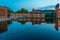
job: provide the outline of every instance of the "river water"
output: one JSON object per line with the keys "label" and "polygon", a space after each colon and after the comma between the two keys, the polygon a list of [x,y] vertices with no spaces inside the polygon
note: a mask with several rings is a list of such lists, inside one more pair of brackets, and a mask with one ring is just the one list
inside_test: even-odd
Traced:
{"label": "river water", "polygon": [[55,29],[55,24],[53,23],[54,24],[49,24],[45,23],[37,24],[32,25],[32,22],[27,22],[24,24],[19,23],[21,22],[13,21],[12,23],[8,25],[8,30],[7,31],[0,34],[0,40],[60,40],[60,27],[58,31]]}

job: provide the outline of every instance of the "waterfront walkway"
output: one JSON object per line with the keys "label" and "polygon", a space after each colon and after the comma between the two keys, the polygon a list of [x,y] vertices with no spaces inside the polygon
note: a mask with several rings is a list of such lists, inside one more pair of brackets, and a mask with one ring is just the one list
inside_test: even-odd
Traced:
{"label": "waterfront walkway", "polygon": [[5,21],[13,19],[23,19],[30,18],[41,19],[55,19],[53,20],[57,19],[60,19],[60,18],[57,18],[53,17],[55,18],[51,17],[44,17],[46,18],[40,17],[32,17],[34,16],[31,17],[19,16],[15,17],[13,17],[7,18],[0,18],[0,21]]}

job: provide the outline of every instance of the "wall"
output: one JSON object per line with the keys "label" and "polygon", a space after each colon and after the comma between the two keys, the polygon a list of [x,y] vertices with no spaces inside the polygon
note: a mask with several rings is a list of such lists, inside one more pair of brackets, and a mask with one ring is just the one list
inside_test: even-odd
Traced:
{"label": "wall", "polygon": [[3,18],[7,18],[7,8],[3,7],[0,7],[0,18],[5,17]]}
{"label": "wall", "polygon": [[[33,21],[37,21],[35,20],[40,21],[40,17],[42,16],[44,18],[45,16],[45,14],[41,14],[35,13],[12,13],[11,12],[10,17],[22,16],[29,17],[25,19],[22,20],[26,21],[32,21],[32,18],[30,17],[34,17],[33,20]],[[42,19],[42,21],[46,21],[44,20],[46,19]],[[21,20],[23,19],[19,19]]]}

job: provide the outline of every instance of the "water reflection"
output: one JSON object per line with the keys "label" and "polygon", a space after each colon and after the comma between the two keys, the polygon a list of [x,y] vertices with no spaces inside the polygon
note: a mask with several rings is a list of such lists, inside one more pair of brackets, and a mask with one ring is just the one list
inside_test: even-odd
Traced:
{"label": "water reflection", "polygon": [[7,31],[7,22],[5,21],[6,22],[3,21],[1,22],[0,23],[0,33]]}
{"label": "water reflection", "polygon": [[0,40],[35,40],[33,39],[38,40],[38,39],[45,40],[59,40],[60,38],[60,30],[56,31],[55,28],[55,24],[53,23],[54,24],[49,24],[45,23],[37,24],[32,25],[32,22],[27,22],[23,25],[19,22],[13,21],[12,24],[8,25],[8,30],[5,32],[1,34],[0,35]]}
{"label": "water reflection", "polygon": [[[38,22],[40,23],[34,22],[36,23],[30,22],[33,24],[31,25],[39,24],[40,25],[42,23],[53,24],[55,23],[55,27],[56,31],[58,31],[58,27],[56,23],[54,22]],[[26,22],[24,21],[17,21],[24,25]]]}
{"label": "water reflection", "polygon": [[0,33],[6,32],[8,29],[8,25],[12,23],[12,21],[1,21],[0,24]]}

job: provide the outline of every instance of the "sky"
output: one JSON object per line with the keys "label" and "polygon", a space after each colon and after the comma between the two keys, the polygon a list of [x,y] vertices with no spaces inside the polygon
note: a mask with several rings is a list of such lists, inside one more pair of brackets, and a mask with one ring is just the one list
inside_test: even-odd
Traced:
{"label": "sky", "polygon": [[28,10],[32,10],[33,8],[38,9],[39,7],[43,7],[53,5],[55,5],[60,2],[60,0],[0,0],[0,6],[6,6],[10,8],[11,10],[16,11],[22,9],[20,8],[24,8]]}

